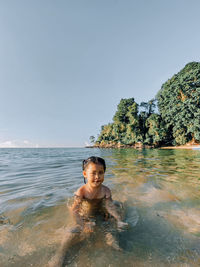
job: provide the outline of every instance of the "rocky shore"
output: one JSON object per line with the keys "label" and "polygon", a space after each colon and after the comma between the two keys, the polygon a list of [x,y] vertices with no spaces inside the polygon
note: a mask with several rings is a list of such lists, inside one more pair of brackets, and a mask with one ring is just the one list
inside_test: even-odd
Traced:
{"label": "rocky shore", "polygon": [[200,149],[200,145],[198,144],[196,145],[188,145],[176,146],[162,147],[160,148],[163,149]]}
{"label": "rocky shore", "polygon": [[200,144],[193,144],[189,143],[184,145],[176,146],[165,146],[161,147],[151,146],[145,145],[139,142],[133,145],[124,145],[120,143],[116,144],[110,144],[96,145],[96,144],[92,146],[86,146],[86,148],[119,148],[128,148],[139,149],[143,149],[147,148],[147,149],[151,148],[168,149],[200,149]]}
{"label": "rocky shore", "polygon": [[86,148],[132,148],[137,149],[150,148],[154,148],[156,147],[152,146],[145,145],[140,142],[137,143],[133,145],[126,145],[119,143],[102,144],[99,145],[95,144],[92,146],[86,146]]}

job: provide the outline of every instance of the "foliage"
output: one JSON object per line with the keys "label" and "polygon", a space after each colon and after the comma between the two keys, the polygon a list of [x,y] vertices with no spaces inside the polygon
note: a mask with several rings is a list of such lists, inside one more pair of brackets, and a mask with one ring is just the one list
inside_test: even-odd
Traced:
{"label": "foliage", "polygon": [[161,116],[166,125],[166,128],[171,132],[174,144],[184,144],[192,140],[196,141],[200,141],[200,63],[196,62],[193,62],[186,65],[179,73],[175,75],[165,83],[163,84],[161,89],[157,95],[158,105]]}
{"label": "foliage", "polygon": [[94,136],[90,136],[89,140],[90,140],[91,143],[95,143],[95,137]]}
{"label": "foliage", "polygon": [[127,114],[128,114],[129,108],[130,107],[135,104],[135,102],[134,98],[130,98],[128,99],[121,99],[120,102],[117,107],[117,110],[113,118],[113,121],[116,123],[129,123],[129,118]]}
{"label": "foliage", "polygon": [[[135,102],[134,98],[125,99],[121,99],[117,107],[117,110],[113,118],[113,122],[103,126],[95,144],[103,146],[108,145],[115,146],[119,144],[124,145],[133,145],[139,142],[145,145],[148,145],[156,147],[164,145],[179,144],[184,144],[192,140],[195,141],[200,141],[200,63],[196,62],[188,63],[178,74],[176,74],[163,85],[158,93],[156,99],[153,99],[147,102],[142,102],[140,105]],[[159,114],[155,113],[156,105],[156,100],[159,108]]]}
{"label": "foliage", "polygon": [[169,135],[160,115],[158,114],[151,114],[146,120],[145,125],[148,130],[147,130],[144,143],[147,144],[155,146],[153,147],[158,147],[158,146],[170,144],[171,136]]}

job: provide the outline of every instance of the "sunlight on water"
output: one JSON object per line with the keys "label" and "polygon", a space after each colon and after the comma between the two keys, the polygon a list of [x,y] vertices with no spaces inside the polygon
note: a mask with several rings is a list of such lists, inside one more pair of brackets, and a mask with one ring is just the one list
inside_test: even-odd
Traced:
{"label": "sunlight on water", "polygon": [[73,224],[73,220],[67,205],[72,200],[73,192],[84,183],[81,173],[81,161],[89,156],[94,155],[105,158],[107,165],[105,184],[111,188],[113,199],[123,202],[125,211],[125,219],[129,224],[129,229],[119,233],[117,237],[122,251],[116,251],[106,245],[104,233],[99,229],[88,239],[79,243],[69,250],[65,261],[67,266],[169,266],[200,266],[200,151],[194,150],[172,150],[92,149],[0,149],[0,203],[1,207],[0,216],[0,266],[4,267],[39,266],[45,266],[58,249],[62,239]]}

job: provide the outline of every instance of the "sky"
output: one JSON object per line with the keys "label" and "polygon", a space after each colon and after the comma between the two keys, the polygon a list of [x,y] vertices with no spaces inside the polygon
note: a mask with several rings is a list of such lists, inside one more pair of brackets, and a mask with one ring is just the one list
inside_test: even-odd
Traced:
{"label": "sky", "polygon": [[178,72],[188,63],[194,61],[199,61],[200,51],[200,18],[199,14],[200,6],[200,0],[56,0],[0,0],[0,147],[82,147],[89,143],[89,137],[93,135],[97,137],[103,125],[111,122],[120,99],[134,97],[137,103],[154,98],[164,82]]}

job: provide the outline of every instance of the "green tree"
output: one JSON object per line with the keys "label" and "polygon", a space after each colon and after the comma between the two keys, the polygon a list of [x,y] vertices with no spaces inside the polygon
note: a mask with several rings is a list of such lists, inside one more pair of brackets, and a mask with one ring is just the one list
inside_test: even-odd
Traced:
{"label": "green tree", "polygon": [[136,143],[137,142],[141,141],[141,137],[142,137],[140,130],[139,124],[138,109],[138,104],[135,102],[133,102],[128,108],[128,110],[126,114],[126,117],[128,122],[126,126],[126,132],[122,140],[122,143],[128,145],[132,145]]}
{"label": "green tree", "polygon": [[[184,144],[192,140],[200,142],[200,63],[196,62],[188,63],[178,74],[176,74],[162,85],[161,89],[158,93],[156,99],[153,99],[147,102],[143,102],[139,105],[135,102],[134,98],[125,99],[121,99],[117,107],[117,110],[113,118],[113,122],[103,126],[97,141],[98,144],[115,144],[119,143],[127,145],[132,145],[140,141],[144,144],[156,146],[176,144]],[[159,110],[159,114],[155,114],[156,102],[157,101]]]}
{"label": "green tree", "polygon": [[116,123],[129,123],[129,119],[127,115],[128,111],[129,111],[129,107],[133,105],[135,102],[134,98],[130,98],[128,99],[121,99],[120,102],[117,107],[117,110],[113,118],[113,121]]}
{"label": "green tree", "polygon": [[[148,124],[146,122],[149,117],[153,114],[156,106],[155,101],[157,100],[153,99],[147,102],[141,102],[140,107],[141,110],[139,116],[139,126],[142,138],[141,142],[145,143],[146,137],[148,130]],[[149,141],[148,144],[150,144]]]}
{"label": "green tree", "polygon": [[141,102],[140,107],[145,110],[145,111],[147,115],[148,116],[149,116],[154,113],[156,106],[155,101],[156,103],[156,99],[151,99],[150,101],[146,102]]}
{"label": "green tree", "polygon": [[96,144],[108,144],[115,141],[116,139],[115,132],[113,128],[113,123],[108,123],[110,124],[104,125],[101,127],[101,132],[97,139]]}
{"label": "green tree", "polygon": [[95,143],[95,137],[94,136],[90,136],[89,140],[90,140],[91,143]]}
{"label": "green tree", "polygon": [[193,62],[187,64],[179,73],[174,75],[173,77],[163,84],[160,90],[157,95],[158,105],[160,114],[164,122],[169,134],[172,136],[173,140],[172,139],[173,144],[184,144],[192,140],[195,141],[200,141],[200,62]]}
{"label": "green tree", "polygon": [[101,132],[97,140],[98,145],[99,144],[115,144],[119,143],[128,145],[133,144],[137,141],[138,136],[137,131],[139,129],[138,112],[138,105],[135,101],[133,97],[128,99],[121,99],[120,102],[117,107],[117,110],[113,118],[113,123],[109,123],[108,125],[104,125],[101,130]]}
{"label": "green tree", "polygon": [[170,141],[167,139],[170,139],[166,128],[165,127],[164,123],[162,120],[161,116],[158,114],[151,114],[147,119],[145,123],[147,130],[145,137],[144,143],[149,145],[153,145],[154,147],[158,147],[164,144],[169,144]]}

